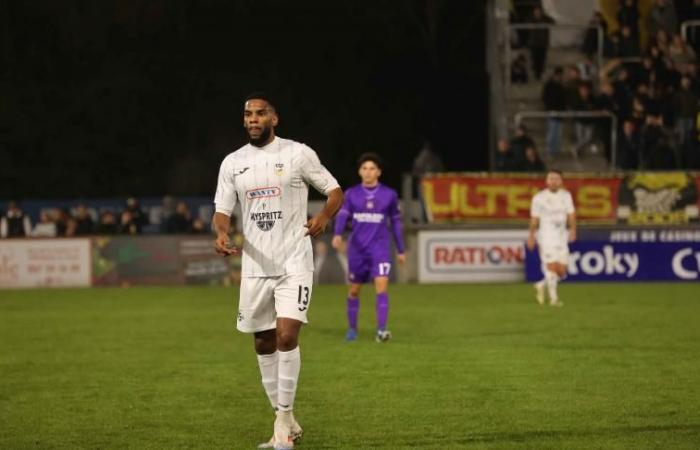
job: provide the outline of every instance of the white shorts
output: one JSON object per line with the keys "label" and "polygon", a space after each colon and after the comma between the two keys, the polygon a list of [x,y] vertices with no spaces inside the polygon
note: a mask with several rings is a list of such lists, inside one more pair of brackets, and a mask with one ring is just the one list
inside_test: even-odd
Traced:
{"label": "white shorts", "polygon": [[309,271],[276,277],[245,277],[241,280],[237,327],[239,331],[246,333],[252,333],[276,328],[276,319],[281,317],[294,319],[307,324],[307,312],[310,305],[312,290],[313,272]]}
{"label": "white shorts", "polygon": [[568,264],[569,254],[569,249],[567,243],[562,243],[560,244],[540,244],[539,251],[541,261],[544,269],[546,264],[553,263],[560,263],[566,265]]}

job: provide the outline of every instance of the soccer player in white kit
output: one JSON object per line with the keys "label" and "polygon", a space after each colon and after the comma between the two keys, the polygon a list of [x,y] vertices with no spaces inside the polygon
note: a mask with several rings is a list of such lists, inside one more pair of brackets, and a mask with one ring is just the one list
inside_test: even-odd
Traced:
{"label": "soccer player in white kit", "polygon": [[[307,322],[307,314],[312,296],[313,264],[311,237],[318,237],[342,205],[343,193],[337,181],[321,163],[316,153],[306,145],[274,135],[279,120],[273,104],[265,93],[253,93],[246,100],[244,110],[244,125],[249,137],[249,143],[226,157],[221,164],[215,200],[216,210],[213,221],[216,233],[215,250],[223,256],[234,255],[242,250],[242,268],[237,328],[243,333],[252,333],[264,389],[276,414],[273,437],[259,448],[291,449],[302,431],[292,414],[300,369],[299,334],[302,324]],[[244,241],[242,249],[233,248],[229,239],[230,217],[237,202],[241,204]],[[307,222],[307,205],[309,184],[328,197],[324,209]]]}
{"label": "soccer player in white kit", "polygon": [[534,196],[531,205],[531,217],[527,244],[529,249],[533,250],[537,241],[544,278],[535,284],[536,297],[539,304],[545,304],[545,288],[549,295],[550,305],[562,307],[563,303],[559,301],[557,290],[557,282],[566,275],[569,254],[568,243],[576,240],[576,219],[574,206],[571,194],[563,186],[562,172],[555,170],[551,170],[547,172],[546,187]]}

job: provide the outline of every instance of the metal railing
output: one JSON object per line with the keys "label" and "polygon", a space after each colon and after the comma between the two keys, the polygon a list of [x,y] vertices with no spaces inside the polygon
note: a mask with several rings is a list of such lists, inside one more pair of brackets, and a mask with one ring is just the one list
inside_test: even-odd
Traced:
{"label": "metal railing", "polygon": [[538,119],[549,119],[553,118],[566,119],[599,118],[608,118],[611,120],[610,143],[610,167],[614,168],[616,166],[617,136],[618,119],[614,113],[607,111],[539,111],[530,110],[526,111],[521,111],[515,114],[515,121],[516,127],[520,125],[523,119],[533,118]]}
{"label": "metal railing", "polygon": [[505,82],[508,93],[511,85],[510,68],[512,61],[512,50],[510,38],[513,31],[522,30],[549,29],[550,31],[555,30],[587,30],[593,28],[597,30],[598,43],[596,51],[596,56],[598,68],[603,67],[603,54],[604,32],[602,26],[584,25],[556,24],[523,23],[519,24],[508,24],[507,29],[507,35],[505,41],[504,63],[506,68],[504,71],[505,77]]}
{"label": "metal railing", "polygon": [[689,21],[684,21],[681,25],[681,35],[683,38],[685,42],[689,42],[688,39],[688,30],[691,28],[695,28],[700,27],[700,20],[687,20]]}

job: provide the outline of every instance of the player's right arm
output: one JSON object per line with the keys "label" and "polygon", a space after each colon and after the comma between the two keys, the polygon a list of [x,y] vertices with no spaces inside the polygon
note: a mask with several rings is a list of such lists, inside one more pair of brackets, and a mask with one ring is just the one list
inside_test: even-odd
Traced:
{"label": "player's right arm", "polygon": [[239,250],[231,246],[229,234],[230,230],[230,218],[237,201],[237,194],[235,184],[234,168],[232,167],[231,158],[227,157],[222,163],[220,169],[214,203],[216,208],[212,222],[216,237],[214,244],[215,251],[223,256],[236,255]]}

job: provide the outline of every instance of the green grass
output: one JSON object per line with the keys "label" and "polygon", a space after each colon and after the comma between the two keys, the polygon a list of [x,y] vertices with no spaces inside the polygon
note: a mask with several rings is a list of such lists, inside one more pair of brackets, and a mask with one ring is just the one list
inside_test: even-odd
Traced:
{"label": "green grass", "polygon": [[[395,339],[385,345],[373,342],[374,304],[371,294],[362,297],[360,341],[345,344],[344,286],[316,287],[308,326],[302,331],[302,371],[295,412],[306,433],[299,449],[446,448],[493,449],[687,449],[700,447],[700,286],[696,284],[563,284],[560,289],[565,308],[538,307],[528,285],[498,285],[394,286],[390,322]],[[235,331],[236,294],[233,289],[180,287],[166,288],[0,291],[0,448],[133,449],[159,448],[250,449],[271,435],[273,417],[262,388],[250,337]]]}

